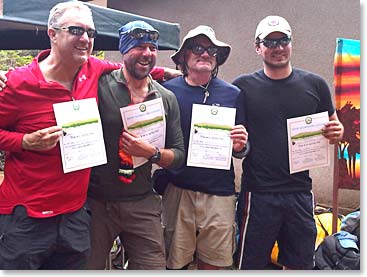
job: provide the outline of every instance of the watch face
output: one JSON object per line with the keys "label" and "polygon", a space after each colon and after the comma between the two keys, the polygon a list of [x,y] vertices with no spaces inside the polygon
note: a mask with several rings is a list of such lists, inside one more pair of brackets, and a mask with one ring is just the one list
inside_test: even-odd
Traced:
{"label": "watch face", "polygon": [[156,162],[160,161],[161,155],[161,153],[158,147],[156,147],[156,153],[149,159],[152,163],[156,163]]}

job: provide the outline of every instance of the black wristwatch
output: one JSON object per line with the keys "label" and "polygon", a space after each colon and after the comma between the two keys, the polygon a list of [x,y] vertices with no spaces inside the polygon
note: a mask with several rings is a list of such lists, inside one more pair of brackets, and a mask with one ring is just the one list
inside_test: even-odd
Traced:
{"label": "black wristwatch", "polygon": [[155,153],[155,154],[148,159],[150,162],[155,163],[159,162],[161,158],[161,153],[159,148],[157,147],[155,147],[156,152]]}

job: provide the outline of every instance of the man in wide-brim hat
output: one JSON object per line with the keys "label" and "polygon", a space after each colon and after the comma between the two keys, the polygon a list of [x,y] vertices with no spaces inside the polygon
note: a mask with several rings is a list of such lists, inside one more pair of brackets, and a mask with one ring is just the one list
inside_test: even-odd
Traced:
{"label": "man in wide-brim hat", "polygon": [[[186,268],[196,254],[198,269],[222,269],[232,265],[232,258],[235,242],[235,224],[234,220],[235,206],[235,196],[234,169],[232,163],[229,170],[218,169],[207,165],[199,167],[187,166],[186,163],[178,169],[166,171],[169,183],[164,192],[163,197],[167,259],[167,267],[171,269],[181,269]],[[184,37],[181,47],[172,57],[178,68],[183,72],[182,76],[167,81],[164,86],[175,93],[180,107],[181,125],[183,133],[186,153],[188,153],[193,104],[228,107],[237,109],[236,125],[231,128],[230,136],[233,141],[233,154],[239,157],[244,157],[247,141],[247,134],[244,124],[244,111],[236,106],[240,94],[238,88],[222,80],[217,77],[218,67],[226,61],[231,49],[229,45],[216,39],[216,35],[211,27],[201,25],[192,30]],[[216,156],[215,151],[212,152],[214,160]]]}
{"label": "man in wide-brim hat", "polygon": [[215,54],[217,64],[213,73],[216,77],[218,70],[218,66],[224,64],[227,59],[229,55],[232,47],[228,44],[218,40],[216,38],[214,30],[208,26],[201,25],[191,30],[190,30],[184,38],[180,47],[171,57],[179,69],[185,74],[187,74],[185,55],[186,50],[189,50],[192,46],[193,39],[199,36],[204,36],[208,38],[213,45],[217,48],[217,52]]}

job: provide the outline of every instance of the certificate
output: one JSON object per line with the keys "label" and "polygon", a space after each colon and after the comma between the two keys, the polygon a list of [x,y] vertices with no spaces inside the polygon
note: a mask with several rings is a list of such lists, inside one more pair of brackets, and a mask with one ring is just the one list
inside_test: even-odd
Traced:
{"label": "certificate", "polygon": [[[161,98],[156,98],[156,99],[125,107],[121,108],[120,110],[124,126],[124,128],[133,133],[139,135],[153,145],[159,148],[164,148],[165,144],[166,128],[166,122],[163,103]],[[138,157],[132,156],[134,168],[138,167],[142,165],[148,161],[148,160],[142,157]]]}
{"label": "certificate", "polygon": [[63,130],[63,135],[60,140],[60,145],[63,169],[64,173],[70,172],[103,164],[107,163],[106,153],[101,122],[96,99],[94,98],[79,100],[53,104],[55,116],[58,126],[61,126]]}
{"label": "certificate", "polygon": [[230,136],[230,132],[235,123],[236,108],[231,108],[205,105],[193,104],[192,111],[192,116],[190,134],[187,161],[187,166],[200,167],[229,170],[232,159],[232,150],[233,142]]}
{"label": "certificate", "polygon": [[287,119],[288,144],[289,154],[289,160],[290,174],[318,167],[327,166],[330,164],[330,160],[329,141],[322,134],[321,130],[329,120],[328,112],[319,113],[295,118]]}

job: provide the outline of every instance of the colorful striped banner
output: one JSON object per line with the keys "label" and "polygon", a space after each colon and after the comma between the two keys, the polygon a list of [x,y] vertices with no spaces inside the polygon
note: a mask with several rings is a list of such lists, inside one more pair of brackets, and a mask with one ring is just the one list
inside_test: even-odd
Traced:
{"label": "colorful striped banner", "polygon": [[334,61],[334,81],[336,104],[337,112],[339,119],[343,124],[345,129],[343,138],[338,146],[338,157],[339,175],[338,186],[339,188],[360,190],[360,41],[351,39],[337,38],[336,43],[336,51]]}

